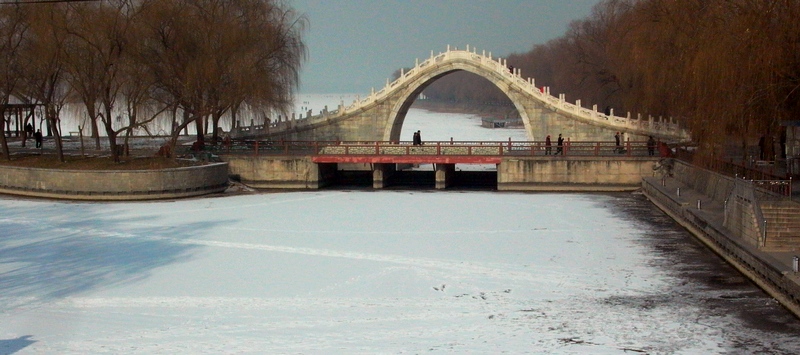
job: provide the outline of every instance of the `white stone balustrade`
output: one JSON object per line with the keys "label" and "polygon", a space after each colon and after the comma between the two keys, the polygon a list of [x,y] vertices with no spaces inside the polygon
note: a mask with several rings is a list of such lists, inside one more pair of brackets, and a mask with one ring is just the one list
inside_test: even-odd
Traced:
{"label": "white stone balustrade", "polygon": [[356,100],[348,106],[342,105],[335,111],[323,111],[317,115],[308,114],[290,122],[271,123],[268,128],[263,125],[237,128],[231,133],[235,136],[253,136],[279,132],[283,130],[295,129],[300,126],[317,124],[326,121],[335,121],[359,110],[365,110],[375,103],[388,98],[398,90],[403,90],[407,84],[412,83],[434,65],[452,61],[468,61],[485,70],[493,71],[506,79],[515,90],[522,92],[554,110],[590,124],[593,122],[622,131],[631,131],[686,141],[690,140],[689,133],[670,120],[655,120],[651,117],[647,120],[630,118],[630,113],[625,117],[615,116],[612,109],[611,116],[598,112],[595,104],[591,110],[580,106],[580,99],[574,104],[567,102],[563,93],[557,97],[550,94],[549,87],[537,88],[533,78],[526,79],[522,77],[520,69],[509,70],[503,58],[493,59],[490,51],[487,56],[485,51],[479,53],[469,46],[464,50],[452,49],[448,46],[447,51],[436,55],[431,50],[431,57],[421,62],[417,59],[414,67],[409,70],[401,70],[400,76],[392,82],[388,80],[385,86],[376,92],[373,88],[369,96]]}

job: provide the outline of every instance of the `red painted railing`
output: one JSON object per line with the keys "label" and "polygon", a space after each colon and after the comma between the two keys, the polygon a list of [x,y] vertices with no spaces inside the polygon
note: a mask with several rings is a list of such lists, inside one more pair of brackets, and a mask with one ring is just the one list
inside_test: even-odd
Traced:
{"label": "red painted railing", "polygon": [[645,141],[628,141],[619,146],[612,142],[602,141],[567,141],[561,146],[554,144],[548,147],[544,141],[444,141],[426,142],[421,145],[414,145],[409,141],[392,142],[383,141],[274,141],[240,140],[227,145],[209,147],[210,150],[228,154],[283,155],[291,154],[302,155],[369,155],[466,156],[601,156],[629,157],[634,156],[658,156],[658,151],[654,148],[650,149]]}

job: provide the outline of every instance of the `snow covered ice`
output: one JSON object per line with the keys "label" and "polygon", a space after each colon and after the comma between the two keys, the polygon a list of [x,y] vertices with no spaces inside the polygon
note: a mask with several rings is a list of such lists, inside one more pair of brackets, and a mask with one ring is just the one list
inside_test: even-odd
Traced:
{"label": "snow covered ice", "polygon": [[613,299],[656,299],[676,288],[674,276],[650,264],[647,248],[638,242],[647,227],[615,216],[605,205],[615,198],[607,195],[404,191],[317,191],[250,195],[165,202],[96,204],[0,199],[0,226],[5,232],[0,245],[0,353],[20,339],[33,342],[18,352],[73,354],[100,353],[307,353],[416,353],[434,351],[481,353],[621,353],[626,348],[655,353],[722,353],[739,337],[780,341],[797,349],[798,339],[754,332],[727,315],[714,315],[687,302],[654,304],[651,308],[613,303]]}
{"label": "snow covered ice", "polygon": [[[671,266],[679,262],[654,252],[650,243],[684,233],[637,194],[566,194],[401,190],[321,191],[264,193],[158,202],[80,203],[0,197],[0,354],[294,354],[539,353],[579,354],[666,353],[697,354],[766,352],[800,353],[797,321],[787,329],[764,330],[736,316],[735,309],[781,308],[755,289],[711,289],[688,281]],[[456,125],[418,119],[429,114],[412,108],[403,136],[409,139],[413,130],[422,129],[423,139],[504,140],[487,136],[520,133],[479,128],[480,122]],[[650,215],[644,222],[619,210],[625,204],[635,204]],[[463,116],[439,115],[444,119],[465,120]],[[483,130],[481,137],[471,136],[473,129]],[[742,278],[733,272],[727,279]]]}

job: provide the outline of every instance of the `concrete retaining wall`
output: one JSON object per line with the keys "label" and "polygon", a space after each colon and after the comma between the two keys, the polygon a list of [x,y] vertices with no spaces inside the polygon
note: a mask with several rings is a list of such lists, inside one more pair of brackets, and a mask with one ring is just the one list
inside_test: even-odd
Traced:
{"label": "concrete retaining wall", "polygon": [[230,174],[248,186],[255,188],[296,189],[316,189],[325,185],[326,177],[335,172],[336,164],[317,164],[312,161],[311,156],[258,156],[226,155],[220,157],[229,163]]}
{"label": "concrete retaining wall", "polygon": [[621,160],[617,160],[600,157],[550,157],[546,158],[504,158],[498,166],[498,190],[559,191],[619,191],[634,190],[641,187],[642,178],[654,175],[653,165],[658,159],[637,157]]}
{"label": "concrete retaining wall", "polygon": [[732,195],[736,184],[736,179],[697,167],[682,161],[675,160],[674,171],[674,178],[688,187],[719,203],[727,204],[725,211],[724,226],[751,245],[758,246],[762,231],[758,224],[755,211],[757,207],[752,196],[738,196]]}
{"label": "concrete retaining wall", "polygon": [[99,171],[48,169],[40,169],[4,166],[0,167],[0,193],[37,197],[79,200],[140,200],[188,197],[224,191],[228,186],[228,163],[215,163],[202,166],[159,170]]}
{"label": "concrete retaining wall", "polygon": [[734,187],[734,178],[721,175],[708,170],[699,168],[675,159],[674,172],[674,177],[680,182],[718,202],[723,202],[727,199]]}
{"label": "concrete retaining wall", "polygon": [[732,196],[727,205],[725,212],[725,221],[724,226],[749,244],[758,247],[761,245],[761,235],[763,232],[757,221],[755,214],[755,207],[752,201],[738,196]]}
{"label": "concrete retaining wall", "polygon": [[800,317],[800,285],[791,275],[789,271],[775,266],[782,264],[773,260],[771,255],[759,251],[748,242],[743,243],[738,241],[728,228],[722,227],[720,221],[696,209],[663,187],[658,185],[657,179],[643,179],[642,184],[643,192],[650,200],[693,234],[702,242],[716,253],[775,298],[796,316]]}

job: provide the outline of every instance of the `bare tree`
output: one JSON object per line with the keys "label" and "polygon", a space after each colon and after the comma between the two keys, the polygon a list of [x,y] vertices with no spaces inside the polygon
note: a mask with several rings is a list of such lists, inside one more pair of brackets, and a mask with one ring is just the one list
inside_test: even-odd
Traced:
{"label": "bare tree", "polygon": [[[591,103],[615,108],[616,112],[630,111],[635,114],[676,117],[690,130],[699,147],[700,163],[712,162],[726,153],[731,141],[737,141],[744,155],[751,144],[761,136],[768,140],[780,135],[780,121],[800,116],[800,21],[800,2],[793,0],[760,1],[753,0],[606,0],[596,5],[589,17],[573,22],[563,37],[535,47],[529,52],[508,57],[509,62],[535,78],[538,86],[551,86],[554,91]],[[458,87],[473,86],[455,82],[441,97],[451,95],[456,99],[470,95]]]}
{"label": "bare tree", "polygon": [[195,124],[198,146],[204,145],[205,119],[211,116],[215,134],[219,120],[227,110],[244,102],[256,108],[267,107],[284,109],[291,105],[291,93],[297,83],[299,67],[306,50],[300,38],[305,19],[282,5],[271,1],[247,0],[206,0],[200,1],[171,0],[167,1],[143,1],[142,25],[144,29],[139,57],[155,78],[157,91],[177,105],[184,113],[184,119],[172,126],[173,148],[181,131],[191,123]]}
{"label": "bare tree", "polygon": [[66,55],[69,82],[85,106],[92,125],[97,148],[100,149],[97,121],[101,122],[108,140],[113,160],[118,161],[120,152],[117,148],[117,136],[119,132],[127,130],[128,126],[120,121],[122,128],[115,128],[114,112],[120,95],[124,65],[129,62],[124,60],[129,48],[132,13],[135,9],[132,3],[126,0],[117,0],[108,2],[92,3],[82,3],[72,6],[72,16],[67,28],[68,33]]}
{"label": "bare tree", "polygon": [[12,159],[9,150],[8,143],[5,136],[5,111],[6,105],[10,103],[10,99],[15,92],[19,78],[22,64],[19,55],[19,49],[25,37],[28,28],[28,24],[26,20],[27,14],[24,7],[18,6],[5,6],[0,8],[0,69],[0,112],[0,145],[2,145],[2,152],[6,159]]}
{"label": "bare tree", "polygon": [[[225,48],[230,49],[228,56],[222,56],[220,69],[222,73],[219,87],[222,94],[212,113],[212,120],[214,127],[214,141],[218,138],[217,130],[222,113],[244,103],[258,111],[277,111],[286,115],[293,103],[293,93],[299,81],[300,66],[306,57],[306,48],[301,39],[302,31],[306,28],[307,19],[280,3],[259,1],[243,1],[233,10],[234,18],[228,22],[233,26],[227,32]],[[243,12],[246,16],[235,16]]]}
{"label": "bare tree", "polygon": [[53,136],[59,161],[64,161],[64,157],[60,129],[60,113],[68,96],[70,89],[65,79],[65,61],[66,25],[69,8],[63,4],[54,4],[40,7],[35,11],[30,11],[28,18],[30,27],[25,40],[20,48],[20,58],[25,64],[22,68],[18,93],[29,102],[39,104],[43,106],[49,134]]}

